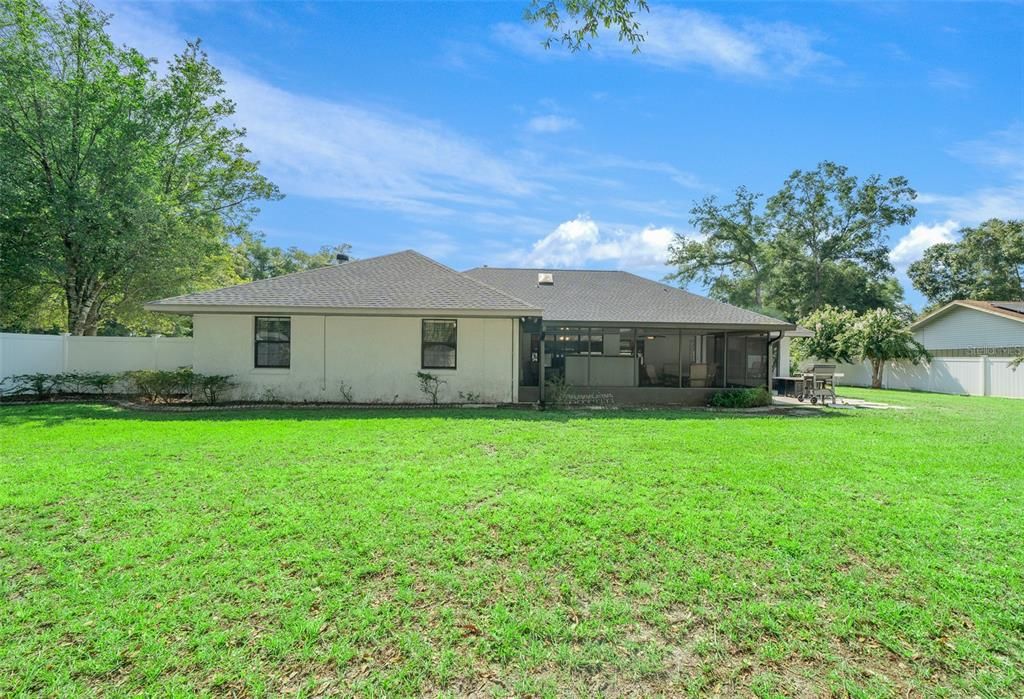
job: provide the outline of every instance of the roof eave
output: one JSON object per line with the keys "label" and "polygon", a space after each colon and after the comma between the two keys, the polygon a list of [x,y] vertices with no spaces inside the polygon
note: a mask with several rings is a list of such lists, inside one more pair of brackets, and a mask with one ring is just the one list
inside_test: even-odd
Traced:
{"label": "roof eave", "polygon": [[587,325],[604,327],[623,326],[631,326],[659,328],[683,328],[699,330],[736,331],[783,331],[794,330],[798,326],[780,321],[776,323],[732,323],[657,321],[629,320],[578,320],[556,319],[544,317],[543,323],[560,323],[577,326]]}
{"label": "roof eave", "polygon": [[975,305],[967,300],[955,300],[915,321],[909,326],[911,330],[916,330],[939,317],[944,315],[954,308],[959,307],[973,310],[991,315],[1024,323],[1024,314],[1013,314],[1009,312],[1003,312],[994,308]]}
{"label": "roof eave", "polygon": [[211,314],[228,314],[307,315],[401,316],[438,317],[454,316],[461,317],[490,317],[517,318],[522,316],[541,315],[541,309],[526,307],[514,309],[402,308],[363,308],[307,306],[298,306],[203,304],[158,302],[144,304],[144,310],[160,313],[192,315]]}

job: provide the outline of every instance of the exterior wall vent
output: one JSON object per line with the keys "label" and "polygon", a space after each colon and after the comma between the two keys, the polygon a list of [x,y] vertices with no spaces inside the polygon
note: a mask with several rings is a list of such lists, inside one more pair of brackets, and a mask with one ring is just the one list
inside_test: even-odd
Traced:
{"label": "exterior wall vent", "polygon": [[552,273],[539,272],[537,281],[538,285],[553,285],[554,282]]}

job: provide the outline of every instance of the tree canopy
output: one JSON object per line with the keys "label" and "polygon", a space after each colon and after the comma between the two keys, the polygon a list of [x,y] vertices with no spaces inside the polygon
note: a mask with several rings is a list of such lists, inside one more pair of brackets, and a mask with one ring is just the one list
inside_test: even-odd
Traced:
{"label": "tree canopy", "polygon": [[573,52],[591,48],[591,41],[597,37],[601,28],[617,30],[619,41],[626,42],[633,47],[634,52],[638,52],[645,37],[637,17],[642,13],[649,11],[647,0],[532,0],[523,14],[527,22],[544,26],[550,34],[543,43],[547,49],[557,41]]}
{"label": "tree canopy", "polygon": [[929,359],[929,353],[914,337],[909,327],[895,314],[886,309],[874,309],[863,314],[846,333],[845,340],[848,351],[862,361],[869,361],[872,366],[872,388],[881,388],[885,362],[896,360],[908,360],[915,364]]}
{"label": "tree canopy", "polygon": [[232,282],[230,238],[246,231],[259,201],[280,198],[277,188],[262,175],[244,145],[245,131],[230,122],[236,107],[225,95],[224,81],[197,42],[188,43],[160,75],[136,49],[116,47],[106,31],[108,17],[83,0],[48,7],[35,0],[8,0],[0,5],[0,288],[5,300],[3,315],[26,312],[35,303],[59,300],[64,307],[66,329],[73,334],[94,334],[101,324],[123,312],[141,312],[141,301]]}
{"label": "tree canopy", "polygon": [[737,188],[733,202],[722,204],[714,197],[706,198],[691,209],[691,222],[700,234],[696,240],[677,235],[670,251],[669,263],[677,268],[674,277],[685,284],[696,280],[706,285],[714,298],[794,320],[827,305],[862,311],[879,307],[899,309],[903,293],[888,257],[885,233],[890,226],[907,224],[916,212],[911,203],[917,195],[904,177],[884,179],[874,174],[860,181],[843,166],[824,161],[813,170],[792,172],[779,191],[764,201],[744,187]]}
{"label": "tree canopy", "polygon": [[260,280],[324,266],[334,263],[338,255],[350,255],[351,245],[344,243],[334,246],[322,246],[315,252],[307,252],[295,246],[284,248],[266,245],[263,234],[253,233],[244,235],[235,249],[237,257],[236,269],[239,276],[246,280]]}
{"label": "tree canopy", "polygon": [[813,331],[813,337],[794,340],[794,354],[799,359],[817,359],[847,363],[855,361],[869,361],[872,366],[872,388],[881,388],[885,362],[896,360],[908,360],[916,364],[929,358],[928,352],[914,337],[906,320],[889,309],[879,308],[861,313],[825,306],[800,319],[799,324]]}
{"label": "tree canopy", "polygon": [[954,300],[970,299],[979,300],[1024,300],[1024,220],[1008,220],[990,219],[975,227],[966,227],[960,230],[960,241],[953,243],[939,243],[928,248],[921,259],[910,265],[908,274],[914,287],[924,295],[931,306],[942,305]]}
{"label": "tree canopy", "polygon": [[813,333],[811,337],[795,339],[793,345],[793,354],[796,359],[803,360],[814,358],[828,361],[849,362],[853,361],[852,348],[849,342],[848,333],[857,320],[857,312],[826,305],[799,320],[799,324]]}
{"label": "tree canopy", "polygon": [[671,258],[677,269],[673,277],[685,283],[696,280],[709,287],[713,296],[730,299],[734,304],[761,309],[764,304],[765,287],[770,278],[772,254],[769,224],[758,210],[758,202],[761,196],[742,186],[736,190],[734,202],[720,204],[715,197],[707,197],[691,209],[691,224],[697,228],[702,237],[696,240],[677,236],[670,250]]}

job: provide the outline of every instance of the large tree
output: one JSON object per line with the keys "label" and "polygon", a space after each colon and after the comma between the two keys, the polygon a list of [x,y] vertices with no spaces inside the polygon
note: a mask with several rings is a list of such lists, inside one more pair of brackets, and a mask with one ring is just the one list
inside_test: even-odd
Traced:
{"label": "large tree", "polygon": [[921,259],[910,265],[908,274],[915,288],[925,296],[931,305],[940,305],[959,299],[992,300],[1024,300],[1024,220],[1008,220],[990,219],[975,227],[962,228],[959,242],[938,244],[928,248]]}
{"label": "large tree", "polygon": [[177,293],[200,283],[216,284],[230,265],[228,238],[245,230],[259,200],[280,197],[276,187],[262,176],[243,143],[245,132],[231,123],[235,105],[225,97],[223,79],[196,42],[187,44],[161,77],[138,51],[115,46],[106,30],[108,18],[83,0],[50,9],[35,0],[4,0],[0,5],[0,281],[5,300],[58,291],[66,308],[66,329],[73,334],[92,334],[117,306],[137,308],[146,299]]}
{"label": "large tree", "polygon": [[670,249],[669,264],[676,267],[676,272],[671,276],[685,284],[696,280],[708,287],[711,295],[716,298],[729,300],[738,305],[760,309],[764,307],[764,290],[771,272],[771,235],[764,217],[759,211],[758,202],[760,196],[741,186],[736,190],[734,201],[722,205],[714,196],[705,198],[691,209],[691,223],[700,235],[696,239],[677,236]]}
{"label": "large tree", "polygon": [[237,257],[237,273],[244,281],[264,279],[325,266],[334,263],[339,255],[349,256],[352,245],[345,243],[334,246],[321,246],[316,252],[308,252],[294,246],[286,248],[267,245],[264,236],[258,232],[244,235],[235,249]]}
{"label": "large tree", "polygon": [[672,276],[686,284],[696,280],[707,286],[715,298],[794,320],[828,305],[860,311],[881,307],[902,311],[902,290],[893,272],[883,234],[890,225],[907,223],[916,212],[910,202],[917,196],[901,176],[884,181],[876,174],[860,182],[843,167],[826,161],[812,171],[795,171],[762,207],[759,196],[740,186],[732,203],[722,205],[713,197],[701,201],[691,211],[691,221],[700,235],[695,239],[677,236],[670,250],[670,261],[677,269]]}
{"label": "large tree", "polygon": [[[884,181],[877,173],[860,181],[843,166],[825,160],[813,170],[796,170],[785,181],[781,190],[768,199],[765,213],[775,233],[774,241],[780,260],[777,273],[791,293],[780,296],[781,307],[796,318],[827,304],[844,305],[835,295],[845,293],[851,284],[862,285],[870,291],[869,282],[891,277],[893,270],[885,237],[886,230],[893,225],[907,225],[917,211],[911,203],[917,195],[904,177],[893,177]],[[884,287],[867,295],[866,303],[882,305],[890,300],[884,297],[888,291]]]}

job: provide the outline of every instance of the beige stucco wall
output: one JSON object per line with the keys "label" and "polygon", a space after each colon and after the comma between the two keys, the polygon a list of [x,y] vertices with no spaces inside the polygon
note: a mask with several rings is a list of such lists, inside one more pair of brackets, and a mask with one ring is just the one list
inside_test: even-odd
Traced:
{"label": "beige stucco wall", "polygon": [[[292,315],[291,367],[287,369],[254,368],[254,316],[246,314],[198,314],[194,316],[194,369],[199,373],[231,374],[239,385],[231,397],[237,399],[262,399],[341,401],[340,381],[347,383],[356,402],[423,402],[429,400],[420,392],[416,372],[421,370],[421,317]],[[458,317],[457,369],[451,370],[434,369],[428,370],[446,380],[438,398],[445,402],[459,402],[459,391],[478,394],[482,402],[514,403],[517,391],[515,355],[518,338],[518,319]]]}

